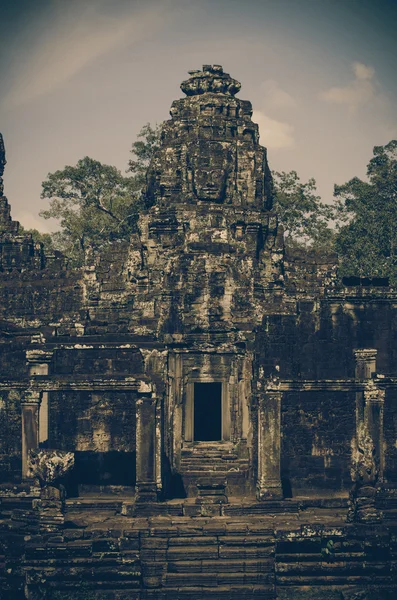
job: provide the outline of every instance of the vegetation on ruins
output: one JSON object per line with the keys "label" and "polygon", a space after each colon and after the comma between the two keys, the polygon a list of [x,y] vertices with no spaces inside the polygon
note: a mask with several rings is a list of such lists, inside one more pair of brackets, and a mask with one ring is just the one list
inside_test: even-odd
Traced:
{"label": "vegetation on ruins", "polygon": [[332,244],[335,230],[330,227],[330,223],[336,218],[334,207],[321,202],[321,198],[316,194],[316,182],[313,177],[303,184],[296,171],[286,172],[277,172],[272,172],[274,184],[275,198],[274,208],[284,228],[285,242],[288,247],[304,247],[318,250],[329,249]]}
{"label": "vegetation on ruins", "polygon": [[[323,203],[317,192],[314,177],[303,183],[296,171],[273,172],[274,190],[274,207],[284,228],[287,247],[312,249],[318,252],[335,250],[340,258],[340,276],[377,276],[390,277],[391,281],[397,281],[397,234],[396,215],[397,191],[397,141],[393,140],[384,146],[377,146],[367,168],[368,181],[363,181],[356,177],[343,185],[335,186],[336,202],[332,205]],[[36,230],[29,230],[36,241],[43,243],[48,251],[60,250],[77,266],[82,265],[87,248],[99,249],[110,242],[128,238],[134,230],[140,211],[147,207],[143,192],[149,163],[160,142],[161,126],[147,123],[140,131],[132,147],[126,177],[115,167],[103,164],[88,157],[79,160],[76,166],[68,166],[49,175],[43,183],[42,197],[50,200],[49,208],[40,213],[45,219],[54,218],[59,221],[60,230],[50,234],[43,234]]]}
{"label": "vegetation on ruins", "polygon": [[352,275],[390,277],[391,282],[397,282],[397,140],[392,140],[387,145],[374,147],[373,156],[368,165],[367,170],[368,181],[363,181],[356,177],[343,185],[335,187],[335,194],[339,216],[345,222],[340,228],[335,241],[335,247],[340,257],[340,275],[345,276]]}
{"label": "vegetation on ruins", "polygon": [[148,124],[143,127],[138,135],[138,140],[132,144],[131,152],[133,157],[129,162],[129,171],[133,174],[125,177],[116,167],[107,165],[88,157],[79,160],[75,166],[68,166],[49,175],[42,185],[42,198],[49,198],[49,209],[41,211],[40,215],[46,219],[53,218],[59,221],[60,230],[50,234],[40,234],[34,230],[29,231],[37,241],[43,242],[47,249],[56,249],[62,251],[77,267],[83,263],[85,252],[88,248],[98,249],[110,242],[128,238],[134,229],[140,212],[145,206],[145,198],[142,193],[145,183],[145,176],[150,159],[158,144],[160,127]]}
{"label": "vegetation on ruins", "polygon": [[137,139],[132,145],[131,153],[133,157],[129,161],[129,166],[128,171],[132,173],[138,189],[143,190],[146,182],[146,174],[152,157],[160,144],[161,125],[156,124],[153,128],[149,122],[144,126],[143,126],[138,134]]}
{"label": "vegetation on ruins", "polygon": [[100,247],[109,241],[125,238],[137,219],[139,201],[132,182],[113,166],[105,165],[88,157],[78,160],[77,166],[67,166],[63,169],[49,175],[43,183],[42,197],[50,200],[50,207],[40,213],[43,218],[54,218],[59,221],[60,229],[51,236],[55,248],[60,250],[76,264],[81,264],[84,259],[84,254],[88,247]]}

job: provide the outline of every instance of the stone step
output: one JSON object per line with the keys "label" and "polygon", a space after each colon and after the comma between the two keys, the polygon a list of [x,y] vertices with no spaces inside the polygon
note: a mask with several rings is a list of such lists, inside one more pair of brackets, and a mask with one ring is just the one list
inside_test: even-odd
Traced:
{"label": "stone step", "polygon": [[[93,582],[109,580],[122,581],[136,581],[141,575],[141,571],[139,565],[126,566],[121,564],[116,568],[113,566],[103,566],[99,560],[92,569],[83,566],[71,569],[71,570],[68,574],[68,581],[70,582],[74,580],[88,582],[93,581]],[[50,571],[46,579],[51,580],[51,573]],[[56,573],[53,578],[57,578]]]}
{"label": "stone step", "polygon": [[274,583],[274,573],[246,573],[242,572],[212,573],[167,573],[164,584],[174,586],[183,586],[187,585],[208,586],[214,587],[214,585],[222,586],[223,585],[247,585],[270,584]]}
{"label": "stone step", "polygon": [[216,458],[220,458],[225,454],[220,451],[202,450],[198,450],[192,449],[186,450],[182,449],[181,452],[181,456],[182,458],[189,457],[199,457]]}
{"label": "stone step", "polygon": [[397,521],[397,508],[389,509],[383,508],[382,506],[382,511],[384,520],[387,521]]}
{"label": "stone step", "polygon": [[206,468],[211,468],[217,466],[221,466],[222,468],[226,468],[230,465],[242,466],[249,467],[249,462],[243,459],[233,460],[219,459],[215,460],[199,459],[182,459],[180,464],[182,468],[186,468],[190,467],[197,468],[197,466],[202,466]]}
{"label": "stone step", "polygon": [[[84,590],[86,593],[86,597],[90,598],[89,591],[97,592],[106,591],[114,592],[115,589],[125,597],[125,594],[130,591],[137,595],[133,595],[128,594],[128,600],[141,600],[140,590],[141,585],[140,578],[128,579],[125,580],[112,578],[103,580],[89,582],[85,581]],[[76,587],[77,581],[71,581],[67,580],[58,580],[56,587],[57,591],[63,592],[65,598],[74,597],[68,594],[76,594]],[[81,588],[79,585],[78,587],[79,591]]]}
{"label": "stone step", "polygon": [[[276,568],[276,573],[283,576],[290,575],[296,576],[300,575],[305,576],[312,575],[317,577],[323,574],[323,576],[330,575],[338,577],[350,577],[371,575],[382,578],[390,576],[390,565],[383,563],[372,564],[364,560],[351,562],[339,561],[336,558],[334,561],[312,562],[300,563],[302,562],[288,563],[284,563],[277,561]],[[297,556],[297,561],[300,559]]]}
{"label": "stone step", "polygon": [[299,503],[297,502],[285,500],[266,500],[266,501],[258,503],[235,505],[231,504],[223,507],[223,516],[251,516],[264,514],[283,513],[299,513]]}
{"label": "stone step", "polygon": [[[328,571],[322,570],[321,574],[314,575],[310,574],[305,575],[301,573],[293,575],[289,574],[276,574],[277,586],[311,586],[315,587],[323,585],[325,580],[328,586],[345,586],[347,581],[349,586],[359,586],[362,588],[370,585],[372,589],[376,586],[387,586],[392,583],[392,579],[390,575],[384,576],[378,576],[371,572],[368,568],[361,574],[342,573],[339,575],[332,571],[332,562]],[[378,596],[379,600],[383,597]]]}
{"label": "stone step", "polygon": [[70,498],[66,500],[66,510],[73,511],[107,511],[120,512],[124,499],[115,499],[115,500],[92,498],[93,499],[85,498]]}
{"label": "stone step", "polygon": [[210,546],[215,545],[240,547],[256,546],[260,547],[265,546],[274,546],[275,542],[274,536],[268,535],[260,535],[251,533],[244,535],[223,534],[216,536],[207,535],[203,534],[189,537],[185,536],[160,538],[151,537],[142,539],[142,544],[146,547],[166,547],[170,548],[177,547],[182,547],[188,556],[190,551],[196,552],[198,546]]}
{"label": "stone step", "polygon": [[165,589],[156,590],[156,589],[143,591],[142,600],[202,600],[212,598],[219,600],[272,600],[276,598],[275,585],[240,585],[236,584],[231,587],[230,585],[218,586],[219,587],[209,586],[204,587],[199,586],[169,587]]}
{"label": "stone step", "polygon": [[181,464],[180,473],[202,473],[204,472],[209,474],[208,477],[212,473],[220,473],[239,472],[248,471],[248,464],[247,466],[239,464],[225,464],[225,463],[207,466],[199,463],[198,464],[190,465]]}
{"label": "stone step", "polygon": [[181,468],[185,470],[190,468],[191,469],[203,468],[208,469],[216,469],[214,468],[228,469],[233,466],[237,467],[248,468],[250,464],[246,461],[241,460],[219,460],[215,461],[189,460],[181,460]]}
{"label": "stone step", "polygon": [[182,561],[168,562],[168,573],[209,573],[230,573],[271,573],[274,569],[274,558],[255,560],[239,560],[219,559],[211,560]]}
{"label": "stone step", "polygon": [[181,459],[190,458],[196,458],[205,459],[203,458],[212,459],[229,459],[236,460],[239,458],[238,454],[229,452],[202,451],[198,452],[199,451],[187,451],[181,450]]}

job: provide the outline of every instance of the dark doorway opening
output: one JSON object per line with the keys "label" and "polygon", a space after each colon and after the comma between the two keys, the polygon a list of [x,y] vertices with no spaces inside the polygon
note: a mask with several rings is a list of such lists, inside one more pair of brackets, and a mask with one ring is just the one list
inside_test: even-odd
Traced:
{"label": "dark doorway opening", "polygon": [[194,441],[218,441],[222,439],[222,384],[219,382],[213,382],[209,383],[194,383]]}

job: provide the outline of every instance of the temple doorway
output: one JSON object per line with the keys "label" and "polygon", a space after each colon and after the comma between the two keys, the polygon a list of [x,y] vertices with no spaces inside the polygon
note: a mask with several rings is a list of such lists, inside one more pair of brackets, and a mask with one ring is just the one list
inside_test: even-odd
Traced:
{"label": "temple doorway", "polygon": [[202,383],[198,382],[194,384],[194,441],[219,441],[223,439],[222,432],[222,383],[218,382]]}

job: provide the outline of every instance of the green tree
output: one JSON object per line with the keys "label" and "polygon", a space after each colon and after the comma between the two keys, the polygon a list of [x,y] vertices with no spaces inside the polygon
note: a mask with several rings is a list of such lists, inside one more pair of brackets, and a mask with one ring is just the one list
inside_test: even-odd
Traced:
{"label": "green tree", "polygon": [[335,211],[333,206],[323,203],[317,193],[315,180],[312,178],[303,184],[295,170],[290,172],[272,172],[274,184],[275,198],[274,208],[285,230],[285,241],[287,246],[309,248],[322,251],[331,247],[334,236],[334,230],[330,225],[335,218]]}
{"label": "green tree", "polygon": [[88,248],[99,249],[116,240],[127,239],[135,229],[140,211],[145,208],[145,198],[143,194],[147,167],[153,154],[158,146],[160,131],[160,127],[153,128],[147,123],[137,136],[142,139],[134,143],[131,151],[134,157],[129,163],[130,176],[124,176],[116,167],[107,165],[88,157],[79,160],[75,166],[68,166],[49,175],[42,185],[42,198],[50,199],[49,209],[41,211],[40,216],[46,219],[53,218],[59,221],[60,230],[50,235],[53,248],[61,251],[77,266],[83,264],[85,253]]}
{"label": "green tree", "polygon": [[60,230],[52,234],[53,245],[71,259],[74,264],[82,264],[87,247],[100,248],[110,241],[125,238],[132,230],[137,218],[138,204],[129,178],[124,177],[119,170],[112,166],[104,165],[98,161],[86,157],[78,161],[77,166],[67,166],[63,169],[49,175],[42,185],[42,197],[50,200],[49,209],[41,211],[40,215],[46,219],[53,218],[59,220]]}
{"label": "green tree", "polygon": [[131,152],[133,156],[129,161],[128,171],[133,174],[137,187],[143,189],[146,182],[146,174],[152,157],[160,145],[161,126],[156,124],[153,128],[149,122],[140,130],[137,137],[140,138],[132,144]]}
{"label": "green tree", "polygon": [[374,147],[373,156],[367,167],[367,173],[368,181],[363,181],[356,177],[343,185],[335,186],[335,195],[340,218],[344,220],[344,224],[340,226],[335,242],[335,247],[340,256],[340,267],[339,271],[341,276],[348,276],[352,275],[390,277],[391,282],[397,283],[397,140],[392,140],[387,145]]}

